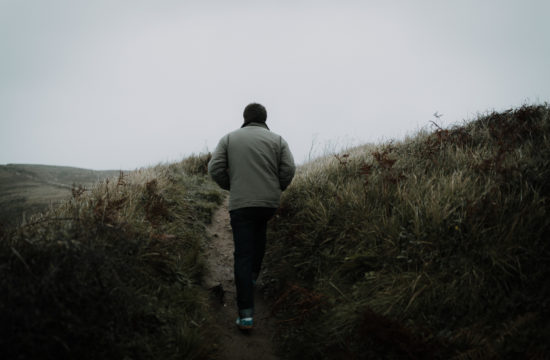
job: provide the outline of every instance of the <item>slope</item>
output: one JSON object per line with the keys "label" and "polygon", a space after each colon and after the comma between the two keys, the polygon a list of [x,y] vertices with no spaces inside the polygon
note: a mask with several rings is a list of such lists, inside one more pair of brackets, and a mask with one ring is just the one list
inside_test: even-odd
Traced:
{"label": "slope", "polygon": [[463,125],[421,133],[404,141],[355,148],[345,153],[326,157],[303,166],[284,196],[281,208],[271,227],[267,259],[273,294],[277,299],[274,310],[281,324],[279,341],[283,350],[293,359],[355,358],[359,359],[396,358],[549,358],[550,350],[547,340],[550,336],[550,269],[547,264],[550,256],[550,109],[547,104],[484,115]]}
{"label": "slope", "polygon": [[19,221],[24,213],[28,216],[47,209],[50,204],[58,204],[70,198],[72,185],[90,187],[97,182],[107,178],[119,175],[120,171],[97,171],[71,167],[40,165],[16,164],[0,165],[0,223],[7,225],[14,225]]}

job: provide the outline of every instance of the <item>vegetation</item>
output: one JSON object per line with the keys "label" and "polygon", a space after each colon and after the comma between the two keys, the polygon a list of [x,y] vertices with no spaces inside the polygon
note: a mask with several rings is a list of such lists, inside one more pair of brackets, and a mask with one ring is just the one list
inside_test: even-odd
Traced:
{"label": "vegetation", "polygon": [[221,203],[222,194],[204,174],[205,156],[194,156],[179,163],[140,170],[97,183],[91,188],[73,187],[71,198],[60,206],[28,219],[23,225],[0,234],[0,352],[3,358],[78,359],[145,359],[206,358],[211,351],[206,343],[208,328],[207,294],[199,285],[204,268],[200,254],[205,235],[204,224],[210,221],[211,211]]}
{"label": "vegetation", "polygon": [[550,302],[550,242],[550,106],[540,105],[481,116],[475,121],[447,129],[438,128],[402,142],[355,148],[344,154],[325,157],[301,167],[293,183],[284,195],[281,208],[270,226],[270,239],[266,266],[270,280],[267,290],[277,299],[273,309],[281,326],[279,337],[284,352],[289,358],[312,359],[446,358],[463,359],[541,359],[550,357]]}
{"label": "vegetation", "polygon": [[[268,253],[265,258],[265,289],[274,297],[273,311],[280,324],[278,339],[285,356],[292,359],[434,359],[541,359],[550,357],[550,285],[549,281],[550,237],[550,106],[540,105],[480,116],[477,120],[447,129],[436,128],[399,143],[357,147],[342,154],[324,157],[300,167],[295,180],[283,196],[281,207],[270,225]],[[204,268],[201,252],[212,210],[220,204],[224,194],[205,176],[209,154],[192,156],[179,163],[143,169],[96,183],[92,187],[72,186],[69,200],[27,220],[19,228],[0,228],[0,352],[4,358],[65,358],[198,359],[212,356],[209,341],[215,328],[209,322],[207,293],[199,284]],[[0,185],[11,184],[1,173]]]}
{"label": "vegetation", "polygon": [[71,187],[78,186],[90,187],[97,182],[119,174],[119,171],[96,171],[78,168],[57,166],[14,164],[0,165],[0,228],[17,225],[21,222],[23,217],[47,210],[52,205],[56,205],[69,199],[71,195]]}

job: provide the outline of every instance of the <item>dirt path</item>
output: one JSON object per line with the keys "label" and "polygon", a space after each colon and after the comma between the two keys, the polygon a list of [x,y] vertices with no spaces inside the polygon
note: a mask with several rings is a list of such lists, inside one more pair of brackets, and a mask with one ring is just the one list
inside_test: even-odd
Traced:
{"label": "dirt path", "polygon": [[237,317],[236,294],[233,273],[233,242],[226,199],[223,205],[214,213],[212,223],[207,229],[210,240],[207,250],[207,263],[209,270],[205,280],[206,286],[213,289],[213,297],[212,304],[221,335],[219,339],[213,340],[219,350],[217,359],[224,360],[240,360],[257,359],[274,360],[279,359],[274,353],[272,338],[275,331],[273,321],[270,317],[269,308],[258,287],[255,291],[255,306],[254,329],[248,333],[239,331],[234,323]]}

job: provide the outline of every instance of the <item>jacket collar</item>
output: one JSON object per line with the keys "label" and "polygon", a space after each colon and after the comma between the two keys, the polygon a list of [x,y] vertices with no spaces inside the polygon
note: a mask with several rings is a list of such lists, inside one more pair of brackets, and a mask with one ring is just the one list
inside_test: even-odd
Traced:
{"label": "jacket collar", "polygon": [[264,123],[256,122],[247,122],[249,123],[245,123],[240,127],[242,128],[250,126],[255,126],[264,128],[268,130],[270,130],[268,126]]}

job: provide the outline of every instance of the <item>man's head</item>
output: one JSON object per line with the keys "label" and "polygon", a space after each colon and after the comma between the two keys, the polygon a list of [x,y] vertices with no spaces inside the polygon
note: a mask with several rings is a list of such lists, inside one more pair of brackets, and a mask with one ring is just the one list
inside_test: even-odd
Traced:
{"label": "man's head", "polygon": [[251,103],[245,107],[243,115],[245,124],[252,122],[266,123],[267,113],[265,107],[260,104],[256,103]]}

